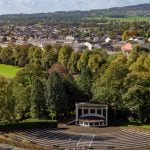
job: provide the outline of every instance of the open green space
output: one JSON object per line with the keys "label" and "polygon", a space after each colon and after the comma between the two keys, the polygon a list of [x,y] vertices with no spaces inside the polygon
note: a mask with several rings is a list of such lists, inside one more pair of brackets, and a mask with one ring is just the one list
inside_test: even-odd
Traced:
{"label": "open green space", "polygon": [[136,124],[138,125],[134,124],[130,123],[132,124],[128,124],[128,125],[124,127],[131,128],[140,129],[149,130],[150,132],[150,124],[146,125],[140,125]]}
{"label": "open green space", "polygon": [[118,18],[105,17],[101,17],[97,16],[99,17],[86,17],[82,19],[85,20],[105,20],[103,19],[110,20],[117,20],[123,22],[129,22],[142,21],[150,22],[150,17],[132,17]]}
{"label": "open green space", "polygon": [[121,127],[134,129],[137,130],[143,130],[150,131],[150,124],[141,124],[136,122],[132,122],[125,120],[119,120],[117,123],[117,125]]}
{"label": "open green space", "polygon": [[149,129],[150,131],[150,124],[148,125],[143,125],[140,127],[147,129]]}
{"label": "open green space", "polygon": [[0,64],[0,75],[6,77],[7,78],[11,78],[17,75],[15,74],[22,68],[20,68],[16,66],[6,65],[4,64]]}
{"label": "open green space", "polygon": [[127,126],[125,126],[125,128],[139,131],[143,131],[150,132],[150,124],[148,125],[134,125],[130,124]]}

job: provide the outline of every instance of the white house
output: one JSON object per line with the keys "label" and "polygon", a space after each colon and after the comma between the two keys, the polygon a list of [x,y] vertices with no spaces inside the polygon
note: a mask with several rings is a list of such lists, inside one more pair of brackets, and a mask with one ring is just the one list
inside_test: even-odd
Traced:
{"label": "white house", "polygon": [[73,43],[75,39],[74,37],[69,35],[69,36],[66,37],[66,43],[69,44]]}
{"label": "white house", "polygon": [[93,47],[91,43],[87,42],[86,41],[83,45],[87,47],[89,49],[87,50],[92,50],[92,46]]}
{"label": "white house", "polygon": [[140,39],[136,38],[135,37],[134,42],[138,42],[139,40]]}
{"label": "white house", "polygon": [[108,36],[105,40],[106,43],[109,43],[111,40]]}
{"label": "white house", "polygon": [[135,40],[131,37],[130,39],[129,37],[129,41],[132,41]]}

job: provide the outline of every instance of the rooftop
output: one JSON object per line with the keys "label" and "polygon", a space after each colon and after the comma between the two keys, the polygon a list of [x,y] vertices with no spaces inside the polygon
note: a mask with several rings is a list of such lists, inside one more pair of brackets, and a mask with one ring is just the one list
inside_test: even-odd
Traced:
{"label": "rooftop", "polygon": [[76,103],[76,106],[81,107],[107,107],[109,105],[104,104],[100,104],[92,103],[84,102],[80,102],[82,103]]}

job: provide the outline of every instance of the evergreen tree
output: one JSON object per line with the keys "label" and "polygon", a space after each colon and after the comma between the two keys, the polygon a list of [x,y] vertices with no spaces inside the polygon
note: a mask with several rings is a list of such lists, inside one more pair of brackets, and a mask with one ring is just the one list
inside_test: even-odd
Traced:
{"label": "evergreen tree", "polygon": [[31,114],[32,118],[37,118],[39,119],[44,117],[45,111],[45,103],[44,92],[44,88],[42,83],[39,79],[35,79],[32,86],[31,93]]}
{"label": "evergreen tree", "polygon": [[59,74],[55,72],[53,74],[52,72],[49,76],[47,84],[47,90],[46,95],[47,99],[47,103],[49,114],[52,118],[52,119],[56,116],[57,118],[60,114],[63,115],[68,107],[68,101],[64,87],[63,83]]}
{"label": "evergreen tree", "polygon": [[4,78],[0,76],[0,121],[11,122],[15,121],[15,112],[14,114],[15,104],[14,99],[12,95],[12,86],[11,82],[9,82]]}

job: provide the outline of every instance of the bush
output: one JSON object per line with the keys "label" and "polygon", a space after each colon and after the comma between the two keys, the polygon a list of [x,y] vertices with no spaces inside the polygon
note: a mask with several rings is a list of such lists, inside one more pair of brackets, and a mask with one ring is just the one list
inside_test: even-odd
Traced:
{"label": "bush", "polygon": [[46,128],[56,128],[57,126],[57,121],[45,120],[25,120],[25,121],[17,123],[16,123],[0,124],[0,131],[7,131],[18,130],[27,129],[31,129]]}

